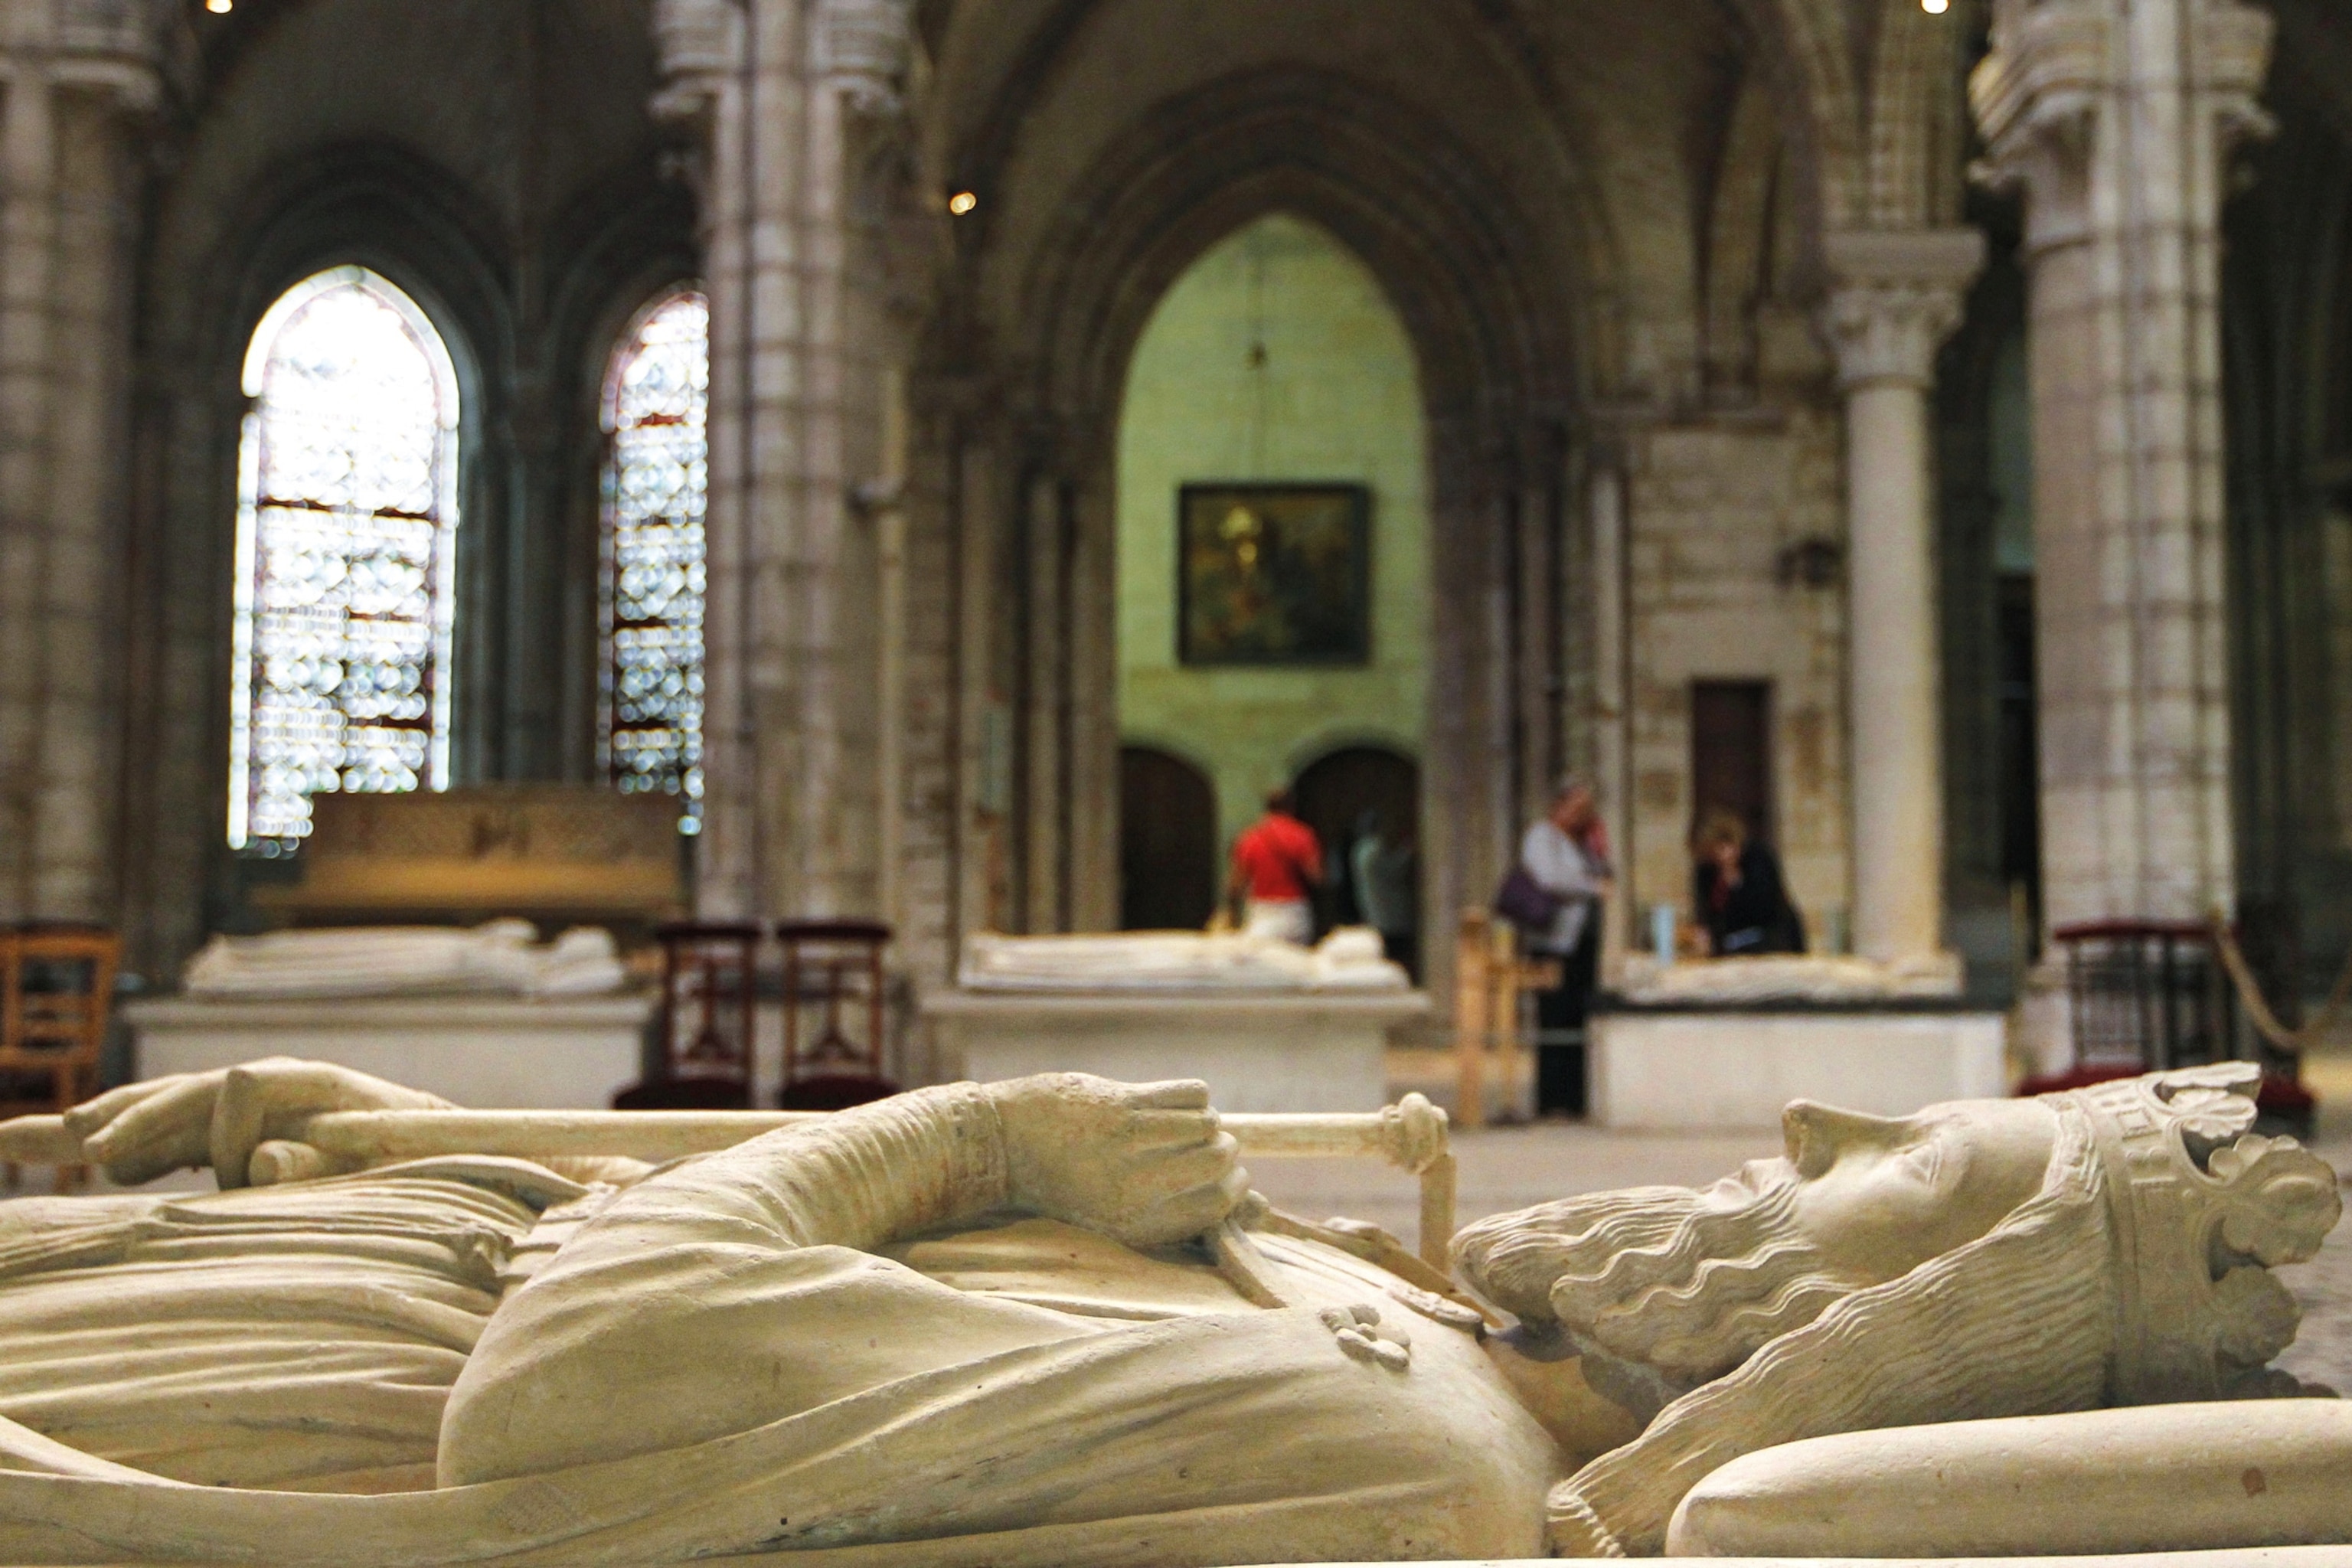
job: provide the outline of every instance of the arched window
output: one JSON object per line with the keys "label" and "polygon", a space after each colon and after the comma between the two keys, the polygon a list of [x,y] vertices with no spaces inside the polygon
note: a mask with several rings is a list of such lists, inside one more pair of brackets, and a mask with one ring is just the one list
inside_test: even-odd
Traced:
{"label": "arched window", "polygon": [[681,796],[680,831],[692,835],[701,828],[705,603],[709,309],[703,294],[686,288],[667,294],[642,311],[613,355],[605,383],[604,422],[609,439],[604,513],[602,751],[610,779],[623,792],[665,791]]}
{"label": "arched window", "polygon": [[449,784],[450,682],[459,401],[454,368],[440,336],[412,300],[379,275],[350,265],[320,273],[293,287],[267,311],[251,339],[242,381],[251,406],[243,426],[236,564],[228,837],[232,847],[271,858],[290,854],[310,829],[310,795],[323,791],[398,792]]}

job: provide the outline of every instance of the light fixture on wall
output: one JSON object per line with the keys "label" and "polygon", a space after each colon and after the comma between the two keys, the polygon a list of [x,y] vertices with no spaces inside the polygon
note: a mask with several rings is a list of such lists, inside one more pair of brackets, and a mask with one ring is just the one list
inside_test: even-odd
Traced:
{"label": "light fixture on wall", "polygon": [[947,206],[950,214],[957,216],[967,216],[976,209],[980,200],[975,193],[970,190],[961,190],[949,196]]}
{"label": "light fixture on wall", "polygon": [[226,15],[232,11],[235,0],[205,0],[205,8],[208,12],[217,15]]}
{"label": "light fixture on wall", "polygon": [[1949,0],[1921,0],[1923,10],[1930,15],[1944,15],[1949,8]]}

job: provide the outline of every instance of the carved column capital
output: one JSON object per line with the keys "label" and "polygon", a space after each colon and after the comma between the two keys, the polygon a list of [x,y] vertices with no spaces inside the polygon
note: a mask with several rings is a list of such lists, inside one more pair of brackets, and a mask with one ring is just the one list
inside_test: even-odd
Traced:
{"label": "carved column capital", "polygon": [[180,14],[164,0],[51,0],[44,73],[56,87],[99,95],[128,116],[142,117],[158,110],[163,100],[165,71]]}
{"label": "carved column capital", "polygon": [[1894,384],[1925,388],[1933,383],[1936,353],[1962,320],[1965,291],[1983,267],[1986,243],[1979,230],[1968,229],[1832,233],[1823,243],[1833,281],[1822,316],[1823,331],[1838,363],[1840,384],[1847,389]]}
{"label": "carved column capital", "polygon": [[698,133],[705,127],[720,81],[739,67],[745,16],[740,0],[655,0],[653,27],[661,85],[651,100],[651,111],[657,121]]}
{"label": "carved column capital", "polygon": [[[1973,174],[1994,189],[2021,189],[2029,196],[2027,247],[2032,253],[2090,237],[2094,155],[2102,123],[2119,95],[2134,88],[2132,19],[2104,0],[1996,0],[1991,51],[1971,75],[1969,96],[1989,153]],[[2267,10],[2235,0],[2168,0],[2179,8],[2186,44],[2183,77],[2170,86],[2188,94],[2191,113],[2203,119],[2221,155],[2242,140],[2268,135],[2273,121],[2258,102],[2270,61],[2275,22]]]}
{"label": "carved column capital", "polygon": [[857,110],[873,114],[896,113],[900,108],[900,89],[908,67],[911,36],[912,0],[823,0],[814,39],[816,74],[845,92]]}

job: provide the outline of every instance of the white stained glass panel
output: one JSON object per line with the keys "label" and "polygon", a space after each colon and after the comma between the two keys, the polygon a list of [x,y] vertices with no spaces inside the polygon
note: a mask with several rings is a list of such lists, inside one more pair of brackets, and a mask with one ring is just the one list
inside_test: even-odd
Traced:
{"label": "white stained glass panel", "polygon": [[681,290],[646,310],[615,354],[607,381],[605,413],[611,454],[605,482],[604,748],[610,778],[624,792],[666,791],[681,796],[680,831],[696,834],[701,824],[709,363],[707,300],[698,293]]}
{"label": "white stained glass panel", "polygon": [[267,857],[290,854],[310,829],[310,795],[322,790],[402,791],[448,784],[450,569],[455,533],[457,395],[446,348],[415,305],[386,280],[360,268],[340,268],[295,286],[262,320],[247,356],[245,390],[253,401],[245,426],[237,550],[229,825],[231,846]]}

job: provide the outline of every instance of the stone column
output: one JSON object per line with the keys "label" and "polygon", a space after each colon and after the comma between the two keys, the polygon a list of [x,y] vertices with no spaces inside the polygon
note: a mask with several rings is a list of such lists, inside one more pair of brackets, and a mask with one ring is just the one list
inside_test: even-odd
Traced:
{"label": "stone column", "polygon": [[686,162],[701,195],[712,328],[706,821],[698,904],[708,915],[864,913],[883,896],[876,867],[872,658],[858,655],[873,630],[851,563],[852,495],[879,461],[881,400],[875,354],[847,309],[852,132],[859,117],[895,115],[908,39],[908,0],[661,0],[654,19],[665,72],[655,111],[686,130]]}
{"label": "stone column", "polygon": [[1602,980],[1612,984],[1620,975],[1644,889],[1638,884],[1639,858],[1634,837],[1629,596],[1625,458],[1622,436],[1597,442],[1589,471],[1585,501],[1590,534],[1588,552],[1592,646],[1592,674],[1590,717],[1594,784],[1619,872],[1602,916],[1601,962]]}
{"label": "stone column", "polygon": [[2266,12],[2228,0],[1996,0],[1992,51],[1971,80],[1971,101],[1990,153],[1988,174],[2025,195],[2034,431],[2042,830],[2045,918],[2052,926],[2102,917],[2194,918],[2235,898],[2224,578],[2218,228],[2226,155],[2233,141],[2267,124],[2254,100],[2267,68],[2273,25]]}
{"label": "stone column", "polygon": [[706,919],[743,918],[760,912],[756,805],[758,791],[750,700],[751,600],[744,486],[750,440],[746,422],[751,377],[748,199],[749,23],[742,7],[724,0],[656,0],[653,23],[662,82],[649,107],[677,144],[669,163],[697,195],[705,289],[710,304],[710,389],[707,493],[708,596],[705,623],[704,825],[698,850],[697,910]]}
{"label": "stone column", "polygon": [[1849,647],[1853,934],[1856,952],[1881,960],[1920,961],[1943,952],[1944,858],[1941,713],[1927,412],[1936,351],[1961,320],[1963,290],[1983,265],[1983,237],[1971,230],[1832,233],[1825,245],[1833,284],[1825,321],[1846,399],[1849,526]]}
{"label": "stone column", "polygon": [[0,125],[0,917],[111,919],[116,893],[110,842],[115,813],[117,688],[105,647],[120,627],[110,584],[121,553],[126,431],[131,222],[137,206],[132,129],[161,100],[159,30],[144,7],[67,3],[11,10],[0,48],[6,101]]}

